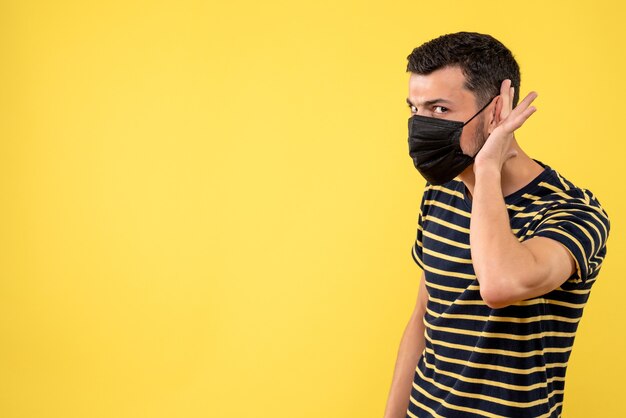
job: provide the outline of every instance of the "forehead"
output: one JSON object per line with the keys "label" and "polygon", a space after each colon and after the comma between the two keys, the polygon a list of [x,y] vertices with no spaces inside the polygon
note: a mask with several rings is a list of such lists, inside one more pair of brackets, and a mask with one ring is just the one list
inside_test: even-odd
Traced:
{"label": "forehead", "polygon": [[474,94],[464,87],[465,77],[460,68],[456,66],[450,67],[450,66],[436,70],[429,74],[425,75],[411,73],[409,80],[409,98],[413,104],[418,106],[426,101],[440,98],[448,100],[456,104],[462,105],[474,100]]}

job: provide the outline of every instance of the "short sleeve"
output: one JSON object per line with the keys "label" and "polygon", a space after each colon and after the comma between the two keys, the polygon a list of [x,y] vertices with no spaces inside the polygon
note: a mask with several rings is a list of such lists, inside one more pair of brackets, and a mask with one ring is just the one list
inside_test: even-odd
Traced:
{"label": "short sleeve", "polygon": [[424,271],[424,267],[422,259],[423,237],[423,219],[426,197],[428,187],[429,183],[427,181],[422,197],[418,214],[418,222],[417,227],[416,238],[412,246],[411,253],[413,259],[420,268]]}
{"label": "short sleeve", "polygon": [[610,228],[609,216],[589,191],[582,190],[579,197],[567,199],[561,199],[546,212],[534,231],[533,236],[540,236],[550,238],[563,244],[575,259],[576,271],[561,287],[565,289],[573,289],[586,287],[594,281],[599,272],[607,251],[606,246]]}

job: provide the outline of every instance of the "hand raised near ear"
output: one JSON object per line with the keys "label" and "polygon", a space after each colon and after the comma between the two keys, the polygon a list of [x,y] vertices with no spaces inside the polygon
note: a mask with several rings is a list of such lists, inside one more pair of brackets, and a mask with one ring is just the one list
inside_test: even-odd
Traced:
{"label": "hand raised near ear", "polygon": [[488,137],[484,145],[476,156],[474,164],[474,172],[478,168],[485,166],[492,166],[501,171],[504,162],[510,158],[514,158],[517,154],[516,150],[511,148],[514,131],[523,125],[523,124],[537,109],[533,106],[529,106],[538,95],[536,92],[532,91],[514,108],[512,106],[514,94],[514,87],[511,87],[511,79],[505,79],[501,85],[500,95],[502,99],[502,105],[500,109],[500,120],[498,124]]}
{"label": "hand raised near ear", "polygon": [[501,88],[501,95],[503,99],[503,106],[500,115],[500,123],[498,126],[504,125],[503,128],[506,133],[511,133],[523,125],[524,122],[536,111],[536,107],[530,105],[538,95],[536,92],[532,91],[513,109],[512,105],[514,96],[514,87],[511,86],[511,81],[507,79],[503,81]]}

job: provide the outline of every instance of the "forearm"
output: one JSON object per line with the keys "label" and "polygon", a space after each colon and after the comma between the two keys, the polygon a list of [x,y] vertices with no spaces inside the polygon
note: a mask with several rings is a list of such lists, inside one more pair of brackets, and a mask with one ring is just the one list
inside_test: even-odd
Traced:
{"label": "forearm", "polygon": [[495,308],[504,306],[515,301],[516,297],[524,292],[524,275],[532,268],[534,261],[533,254],[521,244],[512,232],[509,218],[501,187],[501,175],[497,167],[491,166],[475,167],[475,180],[470,228],[470,240],[472,260],[477,279],[480,286],[481,295],[487,304]]}
{"label": "forearm", "polygon": [[425,346],[423,318],[414,314],[409,321],[402,337],[398,352],[394,373],[385,411],[384,418],[405,418],[409,402],[409,399],[416,366]]}

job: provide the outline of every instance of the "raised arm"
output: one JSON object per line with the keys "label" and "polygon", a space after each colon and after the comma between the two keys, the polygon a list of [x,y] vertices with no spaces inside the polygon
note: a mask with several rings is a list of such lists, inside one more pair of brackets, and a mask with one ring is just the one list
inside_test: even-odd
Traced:
{"label": "raised arm", "polygon": [[491,308],[500,308],[522,300],[542,295],[562,285],[575,272],[575,259],[563,244],[546,237],[534,237],[520,243],[510,229],[510,222],[501,188],[501,172],[505,161],[516,156],[516,151],[510,146],[513,136],[513,132],[521,126],[536,109],[529,104],[538,96],[532,91],[515,109],[511,109],[512,98],[514,93],[509,80],[505,80],[501,88],[502,106],[500,110],[501,122],[492,132],[476,157],[474,164],[475,179],[470,227],[470,239],[472,259],[482,298]]}

